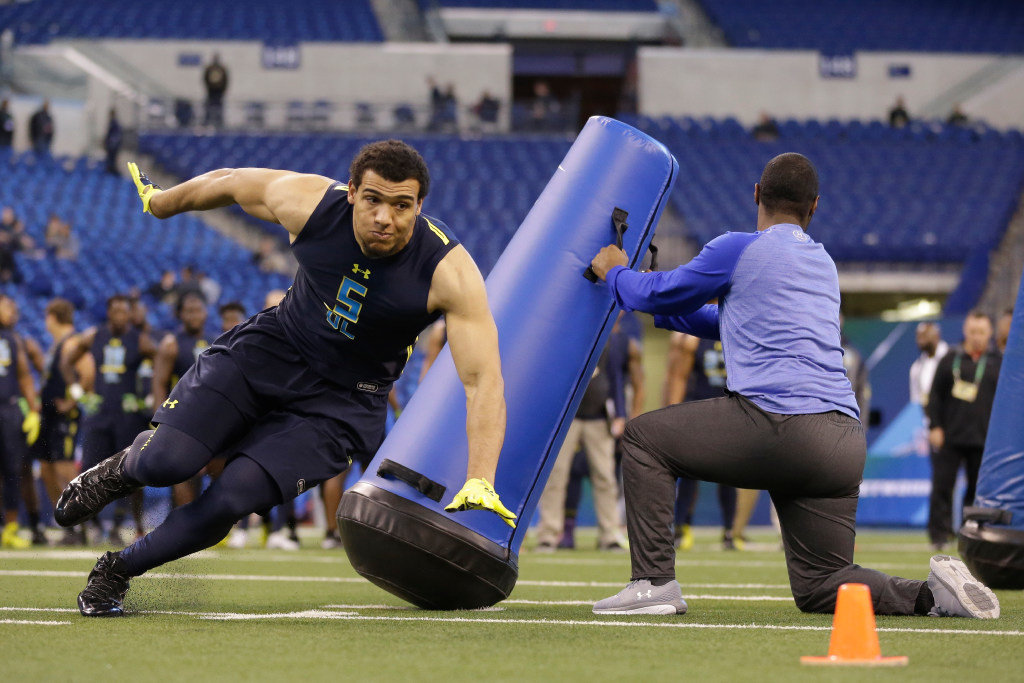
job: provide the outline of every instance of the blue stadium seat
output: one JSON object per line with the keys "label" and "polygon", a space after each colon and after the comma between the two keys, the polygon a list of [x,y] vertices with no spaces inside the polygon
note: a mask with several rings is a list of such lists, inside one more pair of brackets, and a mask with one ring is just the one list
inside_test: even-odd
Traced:
{"label": "blue stadium seat", "polygon": [[104,0],[100,2],[84,2],[80,0],[31,0],[27,2],[0,5],[0,27],[12,27],[18,44],[47,43],[54,38],[118,38],[256,40],[285,44],[332,41],[357,42],[381,42],[383,35],[369,0],[292,0],[286,3],[275,0],[248,0],[244,3],[212,2],[205,0],[152,0],[144,4],[127,0]]}
{"label": "blue stadium seat", "polygon": [[796,49],[810,49],[833,55],[849,54],[855,51],[917,51],[1018,54],[1024,51],[1024,3],[1014,0],[848,0],[778,0],[768,3],[757,0],[700,0],[708,16],[721,27],[730,44],[737,47]]}

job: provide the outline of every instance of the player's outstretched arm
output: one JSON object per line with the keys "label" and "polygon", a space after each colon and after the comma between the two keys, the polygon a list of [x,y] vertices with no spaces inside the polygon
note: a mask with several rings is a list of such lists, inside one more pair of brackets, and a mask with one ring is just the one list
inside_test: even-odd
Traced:
{"label": "player's outstretched arm", "polygon": [[160,219],[186,212],[206,210],[237,204],[249,214],[266,221],[280,224],[294,236],[298,235],[333,181],[326,177],[283,170],[256,168],[218,169],[198,176],[166,190],[159,188],[133,163],[128,163],[129,168],[145,210]]}
{"label": "player's outstretched arm", "polygon": [[473,260],[462,246],[458,246],[441,261],[434,274],[428,304],[432,310],[444,310],[449,344],[455,365],[466,392],[468,452],[467,483],[446,508],[451,511],[471,509],[486,509],[496,512],[513,528],[515,516],[502,505],[492,486],[505,432],[506,410],[496,327],[489,309],[483,279]]}

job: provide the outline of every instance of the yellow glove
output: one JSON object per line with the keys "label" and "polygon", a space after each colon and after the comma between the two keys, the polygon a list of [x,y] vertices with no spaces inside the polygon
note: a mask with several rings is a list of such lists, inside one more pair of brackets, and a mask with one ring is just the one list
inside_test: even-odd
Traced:
{"label": "yellow glove", "polygon": [[153,196],[163,190],[149,179],[143,171],[142,173],[134,162],[128,162],[128,168],[137,189],[139,196],[142,201],[144,213],[151,213],[150,208],[150,202]]}
{"label": "yellow glove", "polygon": [[34,445],[39,436],[41,423],[40,414],[38,411],[28,411],[25,415],[22,425],[22,430],[26,435],[27,444],[30,446]]}
{"label": "yellow glove", "polygon": [[469,479],[446,507],[445,511],[452,512],[471,510],[488,510],[496,513],[512,528],[516,527],[516,516],[502,504],[497,494],[485,478]]}

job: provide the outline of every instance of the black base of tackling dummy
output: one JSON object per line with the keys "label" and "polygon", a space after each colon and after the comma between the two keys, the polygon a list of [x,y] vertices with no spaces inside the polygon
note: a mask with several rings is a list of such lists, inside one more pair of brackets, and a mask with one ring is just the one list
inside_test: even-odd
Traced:
{"label": "black base of tackling dummy", "polygon": [[973,575],[989,587],[995,589],[1024,589],[1024,531],[989,525],[968,519],[959,532],[958,551]]}
{"label": "black base of tackling dummy", "polygon": [[422,608],[439,610],[470,609],[490,606],[508,597],[514,587],[518,575],[517,556],[508,550],[444,516],[397,495],[364,482],[359,482],[344,494],[337,513],[338,526],[344,547],[353,566],[359,574],[381,588]]}

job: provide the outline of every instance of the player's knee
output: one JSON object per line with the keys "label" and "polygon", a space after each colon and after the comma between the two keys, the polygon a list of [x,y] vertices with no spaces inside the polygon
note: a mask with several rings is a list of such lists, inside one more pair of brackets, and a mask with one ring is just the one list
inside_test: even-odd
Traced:
{"label": "player's knee", "polygon": [[826,581],[804,584],[802,588],[793,587],[793,595],[796,606],[804,613],[830,613],[834,611],[835,601],[835,591],[825,585]]}

